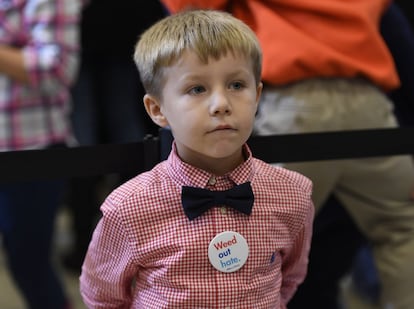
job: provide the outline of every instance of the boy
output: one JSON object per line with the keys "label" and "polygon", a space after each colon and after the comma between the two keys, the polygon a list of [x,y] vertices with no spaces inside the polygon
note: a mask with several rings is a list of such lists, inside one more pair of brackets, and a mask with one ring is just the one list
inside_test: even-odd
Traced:
{"label": "boy", "polygon": [[137,45],[134,57],[147,93],[144,97],[144,105],[150,117],[158,126],[171,128],[174,138],[173,148],[168,159],[116,189],[106,200],[101,208],[103,216],[96,229],[85,259],[80,280],[83,299],[90,308],[284,308],[305,276],[310,242],[313,213],[311,198],[311,181],[297,173],[274,167],[254,158],[245,142],[251,133],[262,86],[260,80],[262,55],[258,41],[247,25],[225,13],[199,10],[181,13],[161,20],[144,33]]}

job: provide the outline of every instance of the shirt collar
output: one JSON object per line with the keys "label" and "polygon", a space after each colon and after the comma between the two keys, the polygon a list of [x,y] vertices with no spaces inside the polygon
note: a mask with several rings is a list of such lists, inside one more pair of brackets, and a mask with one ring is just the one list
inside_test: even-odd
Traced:
{"label": "shirt collar", "polygon": [[166,163],[168,173],[174,182],[181,186],[190,186],[203,188],[207,187],[209,180],[213,177],[231,182],[235,185],[241,184],[248,181],[251,181],[254,173],[252,161],[252,154],[250,149],[247,144],[243,144],[243,151],[246,158],[244,162],[228,174],[221,176],[217,176],[198,168],[184,162],[178,156],[175,143],[173,141],[172,149]]}

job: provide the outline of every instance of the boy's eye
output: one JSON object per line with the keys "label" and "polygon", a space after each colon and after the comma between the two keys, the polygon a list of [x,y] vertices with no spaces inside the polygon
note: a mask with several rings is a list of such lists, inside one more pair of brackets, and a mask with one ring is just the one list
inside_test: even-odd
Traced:
{"label": "boy's eye", "polygon": [[232,82],[230,86],[232,89],[239,90],[243,88],[243,83],[239,82]]}
{"label": "boy's eye", "polygon": [[196,86],[192,88],[189,91],[190,94],[195,94],[193,95],[199,94],[205,91],[205,88],[201,86]]}

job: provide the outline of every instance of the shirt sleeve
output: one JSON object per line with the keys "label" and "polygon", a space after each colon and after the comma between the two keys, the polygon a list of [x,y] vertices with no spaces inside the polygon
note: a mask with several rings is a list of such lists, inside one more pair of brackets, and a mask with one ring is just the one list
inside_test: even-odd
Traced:
{"label": "shirt sleeve", "polygon": [[89,309],[130,308],[132,300],[132,290],[133,280],[137,271],[133,258],[133,250],[127,233],[117,207],[113,206],[109,200],[107,199],[102,207],[103,215],[96,228],[92,237],[82,268],[82,272],[80,278],[80,291],[84,302]]}
{"label": "shirt sleeve", "polygon": [[287,252],[283,259],[282,272],[281,302],[285,307],[296,291],[298,286],[303,282],[307,272],[309,254],[311,243],[314,212],[314,207],[310,198],[309,200],[308,211],[303,224],[302,228],[297,235],[291,250]]}
{"label": "shirt sleeve", "polygon": [[79,33],[82,4],[81,0],[40,0],[38,1],[28,1],[23,10],[23,26],[27,35],[26,42],[23,48],[24,61],[30,77],[31,84],[36,87],[45,92],[62,87],[66,88],[72,84],[78,69]]}

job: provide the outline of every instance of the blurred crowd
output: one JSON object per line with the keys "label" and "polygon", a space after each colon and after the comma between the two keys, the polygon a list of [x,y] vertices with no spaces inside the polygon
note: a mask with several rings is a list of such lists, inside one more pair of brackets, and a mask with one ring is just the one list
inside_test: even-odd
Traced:
{"label": "blurred crowd", "polygon": [[[341,4],[324,7],[304,1],[234,1],[212,0],[208,1],[66,0],[0,0],[0,151],[58,148],[142,141],[147,134],[158,135],[158,129],[146,115],[142,101],[145,93],[132,57],[135,45],[140,34],[153,23],[167,15],[189,7],[227,10],[248,23],[257,34],[264,50],[263,78],[264,89],[257,119],[255,134],[264,135],[366,128],[387,128],[414,125],[414,50],[413,15],[409,1],[364,0],[358,3],[329,0]],[[394,195],[410,189],[414,177],[411,157],[355,162],[358,167],[347,174],[336,174],[343,163],[285,165],[305,174],[314,181],[315,201],[318,211],[314,224],[314,232],[307,278],[289,304],[289,308],[311,308],[328,309],[341,308],[340,281],[350,275],[355,293],[370,305],[378,308],[412,308],[411,284],[414,274],[410,266],[414,253],[414,237],[406,237],[406,232],[414,227],[413,200],[393,202]],[[135,175],[131,174],[107,175],[60,180],[20,182],[0,185],[0,229],[9,269],[29,309],[70,309],[72,305],[52,261],[54,227],[57,214],[65,206],[71,216],[73,247],[59,258],[64,268],[79,274],[96,223],[100,217],[99,208],[103,198],[102,190],[111,190]],[[358,35],[370,37],[367,45],[351,45],[359,39]],[[342,46],[340,52],[324,41],[332,40]],[[391,304],[400,298],[401,304],[391,307],[385,307],[388,298]],[[354,12],[355,20],[347,20],[346,12]],[[352,121],[352,125],[339,126],[340,122]],[[349,113],[353,118],[344,120],[344,113]],[[363,124],[355,124],[359,115]],[[349,181],[341,186],[341,181],[347,177]],[[345,103],[351,111],[344,111]],[[339,9],[344,14],[340,20]]]}

